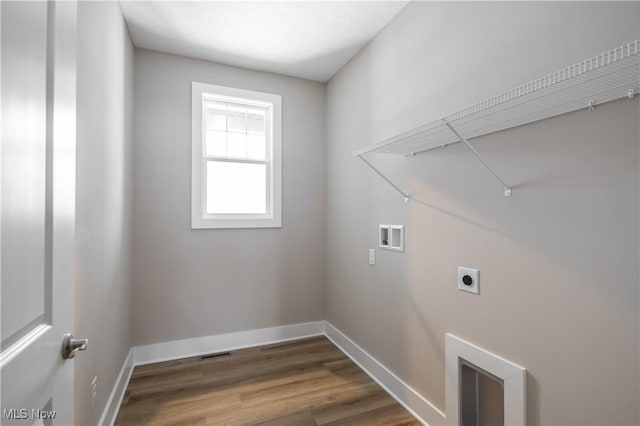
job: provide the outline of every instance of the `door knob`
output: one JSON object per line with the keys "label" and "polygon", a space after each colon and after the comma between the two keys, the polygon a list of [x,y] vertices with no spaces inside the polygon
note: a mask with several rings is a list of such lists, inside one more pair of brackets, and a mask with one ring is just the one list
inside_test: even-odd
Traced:
{"label": "door knob", "polygon": [[64,335],[62,349],[62,355],[63,359],[67,359],[74,358],[77,351],[82,351],[87,350],[88,344],[88,339],[74,339],[72,334],[69,333]]}

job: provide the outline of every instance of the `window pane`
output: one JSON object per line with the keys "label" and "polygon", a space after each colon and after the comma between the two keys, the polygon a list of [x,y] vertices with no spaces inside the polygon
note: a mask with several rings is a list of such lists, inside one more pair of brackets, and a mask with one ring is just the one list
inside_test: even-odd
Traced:
{"label": "window pane", "polygon": [[231,131],[246,132],[245,121],[245,109],[243,108],[229,106],[227,114],[228,114],[228,130]]}
{"label": "window pane", "polygon": [[207,161],[207,189],[206,212],[210,214],[266,214],[266,164],[253,164]]}
{"label": "window pane", "polygon": [[206,128],[209,129],[221,130],[225,131],[227,127],[226,123],[227,107],[224,105],[211,102],[206,102]]}
{"label": "window pane", "polygon": [[265,135],[247,134],[247,147],[246,154],[248,159],[262,160],[266,160],[266,148]]}
{"label": "window pane", "polygon": [[247,110],[247,131],[250,132],[264,134],[265,132],[265,118],[264,111],[254,110]]}
{"label": "window pane", "polygon": [[214,112],[224,114],[227,108],[225,104],[221,103],[219,103],[210,100],[206,102],[206,108],[208,112]]}
{"label": "window pane", "polygon": [[227,156],[233,158],[246,158],[246,135],[243,133],[227,133],[228,140],[227,151]]}
{"label": "window pane", "polygon": [[226,132],[223,131],[207,130],[206,137],[206,155],[210,155],[221,156],[225,157],[227,154],[227,149]]}
{"label": "window pane", "polygon": [[207,115],[207,129],[213,129],[225,131],[227,126],[226,125],[226,114],[220,114],[209,112]]}

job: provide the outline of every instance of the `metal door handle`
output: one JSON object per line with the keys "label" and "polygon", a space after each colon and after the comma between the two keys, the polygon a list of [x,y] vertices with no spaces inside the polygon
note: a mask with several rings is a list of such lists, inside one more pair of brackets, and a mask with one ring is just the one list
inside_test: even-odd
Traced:
{"label": "metal door handle", "polygon": [[64,335],[62,349],[62,355],[63,359],[67,359],[74,358],[77,351],[82,351],[87,350],[88,344],[88,339],[74,339],[72,334],[69,333]]}

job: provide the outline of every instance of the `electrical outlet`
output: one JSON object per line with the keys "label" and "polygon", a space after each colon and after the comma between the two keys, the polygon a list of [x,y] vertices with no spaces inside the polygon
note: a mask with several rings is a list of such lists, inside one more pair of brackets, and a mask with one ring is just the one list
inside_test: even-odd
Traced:
{"label": "electrical outlet", "polygon": [[479,271],[475,269],[463,267],[458,267],[458,289],[464,291],[476,294],[479,294]]}
{"label": "electrical outlet", "polygon": [[369,264],[371,265],[375,265],[376,263],[375,253],[375,249],[369,249]]}
{"label": "electrical outlet", "polygon": [[92,380],[90,389],[91,397],[91,407],[94,409],[97,398],[97,381],[98,379],[96,375]]}

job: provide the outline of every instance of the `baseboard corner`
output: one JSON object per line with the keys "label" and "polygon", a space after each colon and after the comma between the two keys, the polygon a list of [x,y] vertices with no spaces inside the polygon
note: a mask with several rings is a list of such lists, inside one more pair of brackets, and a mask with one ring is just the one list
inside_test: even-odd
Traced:
{"label": "baseboard corner", "polygon": [[325,335],[388,393],[425,425],[441,425],[446,424],[445,414],[396,375],[337,328],[325,320]]}
{"label": "baseboard corner", "polygon": [[134,365],[133,362],[133,348],[131,348],[128,353],[124,361],[119,374],[98,423],[99,426],[114,426],[115,421],[132,373]]}

